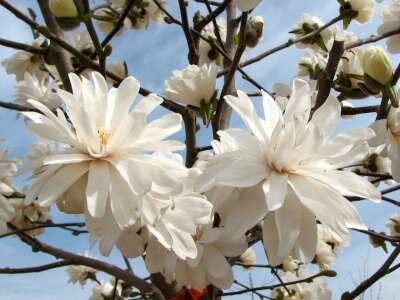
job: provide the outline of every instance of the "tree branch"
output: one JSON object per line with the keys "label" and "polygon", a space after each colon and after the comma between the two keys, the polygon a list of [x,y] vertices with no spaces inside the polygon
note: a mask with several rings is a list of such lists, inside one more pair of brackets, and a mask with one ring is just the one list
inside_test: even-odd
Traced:
{"label": "tree branch", "polygon": [[7,47],[21,50],[35,54],[40,55],[45,55],[48,53],[48,49],[44,48],[37,48],[30,45],[4,39],[0,38],[0,45]]}
{"label": "tree branch", "polygon": [[34,273],[41,272],[66,266],[74,264],[72,262],[67,260],[62,260],[64,261],[60,261],[53,263],[47,264],[33,267],[19,268],[12,268],[8,267],[4,268],[0,268],[0,274],[15,274]]}

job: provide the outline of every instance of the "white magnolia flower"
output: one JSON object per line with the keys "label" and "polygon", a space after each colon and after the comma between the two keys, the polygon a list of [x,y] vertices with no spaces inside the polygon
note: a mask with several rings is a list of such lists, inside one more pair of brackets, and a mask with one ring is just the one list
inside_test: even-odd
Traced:
{"label": "white magnolia flower", "polygon": [[60,97],[52,87],[48,83],[48,79],[46,78],[39,79],[34,75],[29,74],[31,73],[25,72],[23,80],[17,82],[15,88],[15,102],[18,104],[30,107],[34,107],[28,103],[28,100],[34,100],[43,104],[47,107],[52,110],[60,106],[61,102],[62,102]]}
{"label": "white magnolia flower", "polygon": [[[385,7],[381,13],[383,24],[379,26],[378,31],[379,34],[383,34],[390,31],[395,30],[399,28],[400,20],[400,0],[394,0],[391,5]],[[390,53],[400,53],[400,34],[396,34],[386,39],[387,48]]]}
{"label": "white magnolia flower", "polygon": [[99,300],[112,299],[115,291],[116,300],[117,299],[122,296],[123,289],[122,286],[121,280],[119,280],[116,287],[115,288],[115,284],[114,280],[110,280],[112,281],[102,281],[100,285],[94,287],[92,291],[92,295],[89,298],[89,300]]}
{"label": "white magnolia flower", "polygon": [[199,228],[195,237],[197,250],[197,257],[193,259],[189,258],[182,260],[178,259],[176,266],[176,281],[180,285],[201,290],[212,284],[222,289],[228,289],[232,284],[234,279],[231,266],[225,257],[233,257],[240,256],[248,247],[244,235],[236,239],[229,235],[220,228],[210,228],[210,226],[204,226]]}
{"label": "white magnolia flower", "polygon": [[73,46],[81,52],[87,55],[89,55],[95,52],[95,46],[94,48],[93,42],[88,31],[86,30],[81,30],[83,31],[76,32],[72,40],[72,46]]}
{"label": "white magnolia flower", "polygon": [[247,12],[255,8],[261,1],[262,0],[236,0],[237,5],[239,9],[243,12]]}
{"label": "white magnolia flower", "polygon": [[196,231],[197,225],[206,224],[210,223],[211,217],[212,206],[203,195],[195,192],[191,189],[185,189],[182,193],[172,196],[158,192],[156,187],[154,190],[145,196],[143,202],[143,214],[142,221],[151,234],[155,236],[157,239],[166,249],[171,250],[181,259],[186,259],[186,257],[193,259],[197,256],[197,248],[192,236],[196,235]]}
{"label": "white magnolia flower", "polygon": [[[13,74],[16,76],[16,80],[19,81],[24,79],[24,73],[28,72],[33,75],[40,79],[44,78],[48,74],[45,70],[41,59],[39,55],[24,51],[17,51],[17,52],[10,57],[11,58],[4,59],[1,63],[4,68],[8,74]],[[35,39],[32,43],[33,47],[39,48],[43,41],[39,39]]]}
{"label": "white magnolia flower", "polygon": [[397,214],[392,215],[389,220],[386,224],[390,231],[390,235],[395,236],[400,236],[400,213],[395,213]]}
{"label": "white magnolia flower", "polygon": [[16,159],[11,159],[7,158],[9,150],[6,148],[0,148],[0,234],[6,233],[8,231],[8,227],[6,223],[11,221],[13,219],[15,212],[13,207],[5,196],[10,196],[16,191],[14,187],[11,182],[17,171],[17,165],[20,161]]}
{"label": "white magnolia flower", "polygon": [[[108,63],[107,66],[107,71],[108,71],[115,74],[122,78],[126,78],[128,76],[127,67],[126,63],[123,61],[114,61],[116,62]],[[114,82],[114,80],[111,81]]]}
{"label": "white magnolia flower", "polygon": [[327,62],[327,57],[318,52],[313,51],[311,52],[306,52],[304,56],[300,59],[298,63],[297,63],[299,71],[298,74],[300,76],[309,76],[310,78],[317,79],[318,77],[318,73],[324,70],[325,70]]}
{"label": "white magnolia flower", "polygon": [[[371,129],[358,129],[330,137],[340,117],[340,104],[334,97],[330,97],[310,118],[312,91],[308,83],[295,78],[292,93],[284,113],[270,96],[263,92],[263,103],[265,118],[258,117],[251,101],[245,93],[238,91],[238,97],[226,96],[227,103],[237,112],[251,132],[240,129],[229,129],[219,132],[220,142],[213,141],[213,147],[217,155],[208,161],[198,185],[204,189],[209,189],[213,184],[247,189],[248,196],[232,205],[231,215],[239,216],[244,213],[246,217],[232,218],[228,227],[232,233],[242,234],[266,216],[263,230],[264,242],[271,265],[279,265],[293,249],[297,258],[307,263],[314,258],[317,239],[317,229],[315,218],[341,236],[348,232],[347,228],[365,228],[357,211],[344,196],[356,196],[373,199],[380,199],[380,193],[371,183],[351,172],[338,170],[359,160],[369,150],[366,141],[374,134]],[[243,223],[243,219],[251,219],[254,224]]]}
{"label": "white magnolia flower", "polygon": [[251,266],[256,264],[256,255],[255,251],[251,248],[248,248],[239,258],[239,262],[245,267],[251,268]]}
{"label": "white magnolia flower", "polygon": [[[305,282],[292,285],[287,285],[287,287],[290,292],[290,295],[284,287],[280,287],[273,290],[271,294],[272,299],[277,300],[285,299],[286,300],[301,300],[305,299],[310,300],[330,300],[332,296],[331,292],[328,288],[324,278],[322,277],[318,277],[309,282]],[[312,274],[306,269],[307,268],[303,266],[298,269],[297,275],[292,272],[286,272],[281,276],[282,280],[286,283],[304,279],[310,277]]]}
{"label": "white magnolia flower", "polygon": [[400,181],[400,124],[399,120],[400,112],[400,108],[395,108],[391,107],[388,115],[386,119],[379,120],[372,124],[371,127],[376,133],[376,137],[374,140],[374,145],[386,145],[388,153],[388,156],[391,160],[391,173],[393,177],[397,182]]}
{"label": "white magnolia flower", "polygon": [[[359,163],[363,165],[352,168],[355,171],[367,173],[373,173],[391,175],[391,163],[390,159],[386,156],[385,145],[381,145],[377,147],[370,147],[368,152],[366,156]],[[380,177],[368,176],[368,181],[376,181]],[[385,184],[394,184],[394,180],[385,180]],[[375,185],[378,186],[380,182],[376,182]]]}
{"label": "white magnolia flower", "polygon": [[299,261],[294,259],[290,256],[288,256],[288,257],[284,259],[282,263],[282,267],[283,271],[288,272],[295,272],[299,267]]}
{"label": "white magnolia flower", "polygon": [[[96,19],[96,24],[99,29],[106,35],[110,33],[115,27],[119,19],[119,13],[115,13],[115,11],[113,11],[107,8],[104,8],[96,10],[96,14],[99,18]],[[123,24],[116,34],[116,37],[120,35],[124,32],[132,28],[132,24],[130,19],[129,18],[125,18],[123,22]],[[103,20],[106,19],[108,20]]]}
{"label": "white magnolia flower", "polygon": [[[26,204],[23,198],[10,198],[9,203],[13,206],[14,212],[13,217],[11,221],[16,227],[20,229],[29,228],[38,223],[46,223],[52,220],[49,209],[48,207],[42,207],[35,203]],[[36,236],[41,234],[44,232],[44,228],[39,228],[34,230],[29,231],[30,234]]]}
{"label": "white magnolia flower", "polygon": [[[332,45],[335,31],[332,27],[328,27],[320,32],[320,34],[311,42],[306,41],[302,42],[296,43],[296,46],[300,48],[309,48],[313,49],[317,51],[322,51],[320,50],[326,51],[330,49]],[[319,18],[315,16],[312,16],[306,13],[302,13],[300,17],[298,22],[295,24],[291,33],[294,33],[296,37],[300,37],[305,35],[311,32],[316,30],[324,25],[323,21]]]}
{"label": "white magnolia flower", "polygon": [[204,65],[200,67],[196,65],[189,65],[188,67],[182,70],[175,70],[172,74],[171,78],[165,81],[166,89],[164,93],[167,98],[174,101],[198,107],[203,103],[205,104],[210,102],[215,92],[216,80],[218,72],[215,65]]}
{"label": "white magnolia flower", "polygon": [[374,14],[375,1],[373,0],[347,0],[350,5],[352,10],[357,11],[357,15],[353,18],[360,23],[364,23],[369,21],[373,18]]}
{"label": "white magnolia flower", "polygon": [[29,102],[44,114],[33,112],[23,112],[25,116],[31,120],[28,124],[29,129],[39,137],[65,145],[57,153],[31,162],[21,172],[37,169],[41,166],[48,166],[45,172],[36,177],[32,187],[27,194],[28,203],[36,199],[43,206],[48,206],[62,195],[71,191],[75,199],[65,205],[77,206],[76,213],[83,213],[84,203],[92,217],[100,217],[104,215],[108,203],[117,223],[122,227],[134,224],[137,220],[136,212],[140,207],[141,197],[151,189],[152,184],[170,187],[179,186],[179,176],[174,183],[167,174],[186,174],[184,168],[171,159],[148,155],[154,151],[174,151],[183,148],[181,143],[164,139],[181,128],[181,116],[177,114],[166,115],[150,123],[146,124],[146,116],[154,110],[163,100],[155,95],[147,96],[129,112],[130,107],[139,90],[139,83],[132,77],[128,77],[116,88],[109,90],[103,77],[98,72],[92,72],[92,82],[70,73],[70,78],[73,88],[72,94],[62,90],[57,91],[66,106],[66,112],[74,128],[72,131],[63,113],[57,109],[57,116],[41,103],[33,100]]}
{"label": "white magnolia flower", "polygon": [[358,51],[358,49],[352,49],[354,50],[347,51],[343,54],[342,58],[338,67],[338,72],[343,74],[349,79],[352,89],[359,89],[359,83],[363,83],[363,79],[364,71],[362,67]]}
{"label": "white magnolia flower", "polygon": [[[79,283],[82,287],[86,284],[87,280],[92,278],[92,279],[96,278],[96,276],[97,270],[93,268],[81,265],[72,265],[68,267],[67,266],[66,273],[67,273],[69,278],[68,282],[74,284]],[[87,252],[86,254],[85,252],[85,256],[90,257]]]}
{"label": "white magnolia flower", "polygon": [[[199,44],[199,65],[201,66],[205,64],[215,63],[218,65],[222,65],[222,58],[218,52],[217,49],[213,49],[210,44],[202,39],[200,39]],[[215,33],[214,26],[213,22],[208,23],[201,32],[203,36],[214,42],[215,44],[220,45],[217,37]],[[222,18],[217,18],[216,22],[217,22],[218,29],[221,39],[222,43],[225,44],[227,31],[226,20]]]}
{"label": "white magnolia flower", "polygon": [[325,269],[329,268],[330,264],[331,264],[336,261],[336,255],[331,246],[325,242],[320,240],[318,240],[316,249],[315,262],[319,265],[321,269]]}

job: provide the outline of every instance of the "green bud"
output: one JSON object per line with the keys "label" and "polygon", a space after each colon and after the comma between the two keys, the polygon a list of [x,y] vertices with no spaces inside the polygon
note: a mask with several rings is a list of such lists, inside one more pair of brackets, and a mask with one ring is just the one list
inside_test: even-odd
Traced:
{"label": "green bud", "polygon": [[361,64],[363,69],[366,74],[379,83],[384,86],[391,83],[393,75],[393,69],[389,58],[387,54],[383,48],[378,46],[371,46],[367,48],[360,49],[359,54]]}

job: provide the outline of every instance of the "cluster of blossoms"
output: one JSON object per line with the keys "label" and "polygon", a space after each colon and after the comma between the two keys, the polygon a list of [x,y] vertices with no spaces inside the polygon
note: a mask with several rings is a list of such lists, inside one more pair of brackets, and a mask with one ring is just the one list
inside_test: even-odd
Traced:
{"label": "cluster of blossoms", "polygon": [[[210,150],[198,153],[196,164],[186,167],[180,152],[186,145],[169,138],[182,129],[182,115],[175,113],[165,114],[155,119],[150,116],[165,100],[153,93],[137,100],[141,84],[128,73],[126,63],[117,61],[107,65],[106,70],[124,79],[119,82],[80,66],[81,61],[71,58],[71,66],[82,69],[80,74],[70,73],[71,93],[62,88],[60,77],[51,59],[47,60],[37,54],[19,51],[2,63],[8,73],[16,76],[15,103],[31,109],[18,113],[39,141],[32,145],[25,164],[18,173],[32,173],[30,185],[20,194],[10,181],[16,175],[18,160],[8,160],[6,148],[0,150],[0,233],[9,232],[8,223],[20,229],[51,222],[50,209],[54,203],[62,213],[83,216],[89,233],[91,246],[98,245],[100,254],[108,257],[115,247],[127,258],[143,257],[149,274],[161,273],[168,283],[175,283],[182,289],[204,291],[209,285],[228,290],[234,282],[232,264],[236,261],[249,270],[256,264],[256,255],[249,242],[254,228],[258,230],[270,265],[281,270],[283,282],[305,281],[273,289],[271,299],[331,299],[331,294],[322,278],[306,281],[311,275],[304,264],[314,263],[324,272],[335,262],[337,252],[349,242],[349,229],[369,230],[348,197],[361,197],[378,203],[381,195],[378,189],[377,176],[361,177],[362,173],[377,173],[394,177],[385,183],[400,182],[400,111],[390,58],[382,47],[349,48],[343,54],[332,84],[339,96],[330,95],[322,105],[317,104],[318,81],[324,74],[332,46],[339,40],[347,47],[357,40],[357,35],[333,25],[295,45],[308,50],[298,63],[299,71],[291,86],[275,84],[273,95],[261,90],[261,116],[246,92],[238,90],[236,95],[227,95],[223,99],[240,118],[245,127],[219,130]],[[176,71],[165,82],[165,98],[199,114],[207,127],[214,116],[218,93],[218,73],[223,68],[219,47],[225,48],[227,35],[226,20],[219,19],[202,27],[198,63]],[[113,31],[122,14],[128,13],[117,35],[127,30],[147,28],[151,22],[159,24],[164,21],[167,1],[142,0],[133,2],[128,12],[126,0],[108,0],[92,13],[98,27],[105,35]],[[365,98],[371,95],[388,97],[391,105],[387,118],[377,121],[367,128],[335,133],[344,108],[352,105],[344,100]],[[128,298],[132,291],[123,281],[97,281],[95,268],[71,265],[67,270],[71,283],[85,285],[88,280],[99,282],[89,299],[95,300]],[[374,0],[340,0],[340,7],[345,29],[353,19],[359,23],[368,22],[374,15]],[[82,10],[74,1],[52,0],[50,9],[64,30],[74,29],[81,22]],[[78,51],[96,61],[96,50],[90,35],[85,31],[71,31],[70,42]],[[318,17],[303,14],[291,32],[295,38],[301,38],[325,25]],[[262,38],[264,20],[258,16],[248,18],[246,48],[254,48]],[[384,34],[399,25],[400,1],[396,1],[382,12],[383,24],[377,31]],[[262,0],[236,0],[237,9],[250,13]],[[392,236],[400,236],[400,216],[396,213],[387,224]],[[388,51],[399,53],[398,35],[388,40]],[[48,47],[49,41],[37,39],[31,44],[37,48]],[[44,230],[38,227],[31,235],[41,234]]]}

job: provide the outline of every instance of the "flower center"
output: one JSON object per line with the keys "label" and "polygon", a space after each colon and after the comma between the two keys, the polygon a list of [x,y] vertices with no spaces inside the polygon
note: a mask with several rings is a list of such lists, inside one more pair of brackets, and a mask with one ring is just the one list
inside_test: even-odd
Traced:
{"label": "flower center", "polygon": [[100,128],[100,129],[97,130],[98,136],[99,136],[99,140],[101,145],[107,145],[111,137],[111,133],[108,132]]}

